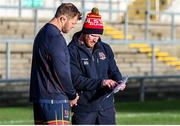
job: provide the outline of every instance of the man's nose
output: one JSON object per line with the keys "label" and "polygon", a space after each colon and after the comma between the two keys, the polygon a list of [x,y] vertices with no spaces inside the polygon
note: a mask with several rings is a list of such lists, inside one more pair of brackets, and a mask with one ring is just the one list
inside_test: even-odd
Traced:
{"label": "man's nose", "polygon": [[98,38],[95,38],[93,39],[95,43],[96,42],[98,41]]}

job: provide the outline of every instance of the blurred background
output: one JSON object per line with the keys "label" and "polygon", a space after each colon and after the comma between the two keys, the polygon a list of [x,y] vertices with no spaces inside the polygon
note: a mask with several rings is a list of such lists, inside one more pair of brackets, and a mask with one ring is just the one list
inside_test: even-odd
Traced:
{"label": "blurred background", "polygon": [[33,124],[32,107],[30,102],[29,104],[29,85],[32,55],[32,47],[34,38],[36,34],[43,25],[53,18],[57,7],[63,2],[70,2],[76,5],[83,15],[83,20],[78,22],[75,28],[69,33],[65,35],[68,44],[71,39],[73,34],[81,29],[86,14],[94,7],[98,7],[104,23],[104,33],[102,37],[103,41],[110,44],[114,52],[117,64],[123,76],[129,75],[129,78],[126,90],[115,95],[115,102],[117,110],[117,124],[180,124],[180,106],[180,35],[180,5],[180,0],[1,0],[0,5],[0,124]]}

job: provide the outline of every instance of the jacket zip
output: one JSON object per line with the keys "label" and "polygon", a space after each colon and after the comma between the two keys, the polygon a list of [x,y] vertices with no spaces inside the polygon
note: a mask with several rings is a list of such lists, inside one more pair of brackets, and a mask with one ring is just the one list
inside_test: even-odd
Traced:
{"label": "jacket zip", "polygon": [[97,57],[96,60],[93,54],[92,55],[92,60],[95,66],[96,70],[98,74],[97,73],[96,76],[98,79],[100,75],[99,74],[100,74],[99,69],[99,59]]}
{"label": "jacket zip", "polygon": [[95,60],[93,54],[92,56],[92,60],[94,63]]}

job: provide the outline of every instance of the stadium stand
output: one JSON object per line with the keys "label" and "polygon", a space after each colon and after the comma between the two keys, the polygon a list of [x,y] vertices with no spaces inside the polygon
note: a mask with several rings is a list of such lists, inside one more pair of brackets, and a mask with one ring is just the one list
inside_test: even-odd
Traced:
{"label": "stadium stand", "polygon": [[[125,37],[124,32],[117,29],[111,26],[107,25],[105,25],[104,31],[104,35],[110,36],[111,39],[125,39]],[[132,35],[128,35],[127,34],[126,39],[133,39],[133,36]]]}
{"label": "stadium stand", "polygon": [[[150,9],[152,11],[156,11],[156,0],[135,0],[129,7],[128,5],[129,20],[144,20],[146,16],[147,10],[147,5],[148,3],[146,2],[149,2],[150,6],[149,10]],[[159,0],[159,11],[162,11],[166,9],[171,4],[172,0]],[[157,15],[153,14],[151,16],[150,14],[150,18],[152,21],[156,21],[157,17]]]}
{"label": "stadium stand", "polygon": [[[129,44],[125,45],[111,45],[115,53],[116,60],[120,69],[123,72],[121,73],[125,73],[131,76],[136,76],[151,75],[151,58],[146,55],[149,53],[140,52],[138,48],[134,48],[138,46],[137,45],[141,47],[146,46],[145,44],[132,44],[128,45]],[[156,68],[155,66],[156,71],[156,75],[167,75],[176,74],[180,73],[176,68],[169,65],[167,65],[161,61],[157,60],[156,63]]]}
{"label": "stadium stand", "polygon": [[[115,45],[117,46],[112,45],[112,46],[116,53],[115,53],[119,68],[123,71],[122,72],[132,76],[135,75],[151,75],[151,51],[152,51],[149,45],[147,44],[131,44],[127,45],[121,44],[123,45]],[[11,44],[11,78],[22,78],[29,77],[30,74],[32,49],[32,44],[17,44],[13,43],[15,44]],[[33,21],[31,20],[20,20],[13,18],[15,19],[1,19],[1,23],[0,30],[1,32],[4,31],[2,35],[0,36],[6,37],[19,38],[19,37],[23,39],[26,38],[33,38],[34,34],[33,30]],[[177,57],[170,56],[167,49],[167,52],[163,52],[158,48],[156,48],[156,56],[158,61],[156,63],[156,74],[159,75],[168,74],[179,73],[178,68],[179,70],[179,65],[178,63],[179,61]],[[105,30],[103,38],[110,39],[106,41],[111,41],[112,39],[116,39],[112,36],[116,34],[121,36],[121,38],[116,38],[117,40],[122,39],[124,39],[124,36],[123,31],[118,30],[109,25],[105,25]],[[5,78],[5,70],[6,65],[5,58],[5,45],[1,44],[2,45],[1,47],[0,56],[2,64],[0,68],[1,70],[0,72],[1,78]],[[81,28],[81,24],[78,24],[78,25],[72,32],[65,36],[69,42],[74,32],[80,30]],[[132,35],[128,35],[127,39],[133,39]],[[45,21],[41,21],[40,23],[41,27],[43,25]]]}
{"label": "stadium stand", "polygon": [[[163,62],[167,65],[173,66],[178,70],[179,70],[180,60],[179,61],[178,57],[173,56],[168,53],[169,52],[164,52],[160,51],[160,50],[159,48],[155,48],[155,55],[156,59]],[[146,44],[130,44],[129,46],[132,48],[137,48],[140,53],[142,53],[147,54],[151,59],[152,55],[152,47],[151,49],[150,45]]]}

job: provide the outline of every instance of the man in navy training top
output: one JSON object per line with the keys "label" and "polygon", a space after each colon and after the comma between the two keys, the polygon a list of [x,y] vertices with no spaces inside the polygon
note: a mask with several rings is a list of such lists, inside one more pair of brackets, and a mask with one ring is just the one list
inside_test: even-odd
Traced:
{"label": "man in navy training top", "polygon": [[73,86],[71,77],[70,68],[70,58],[66,42],[64,36],[63,38],[63,33],[68,33],[81,18],[81,14],[77,8],[71,3],[62,3],[58,8],[54,17],[54,18],[42,27],[35,38],[33,48],[33,53],[31,73],[30,88],[30,101],[33,102],[34,120],[36,124],[57,125],[70,124],[70,106],[77,105],[77,101],[79,98]]}
{"label": "man in navy training top", "polygon": [[[103,24],[101,19],[101,15],[99,15],[99,11],[97,8],[93,8],[91,12],[87,14],[87,16],[82,29],[80,32],[75,33],[72,40],[68,46],[70,54],[71,71],[72,79],[74,86],[78,93],[80,98],[79,99],[77,105],[72,108],[74,113],[72,119],[72,124],[111,124],[111,125],[115,124],[115,116],[114,99],[113,94],[107,97],[112,90],[116,86],[116,82],[121,81],[122,77],[120,72],[116,64],[112,50],[109,45],[101,41],[100,35],[103,34]],[[126,85],[120,85],[120,90],[124,90]]]}

